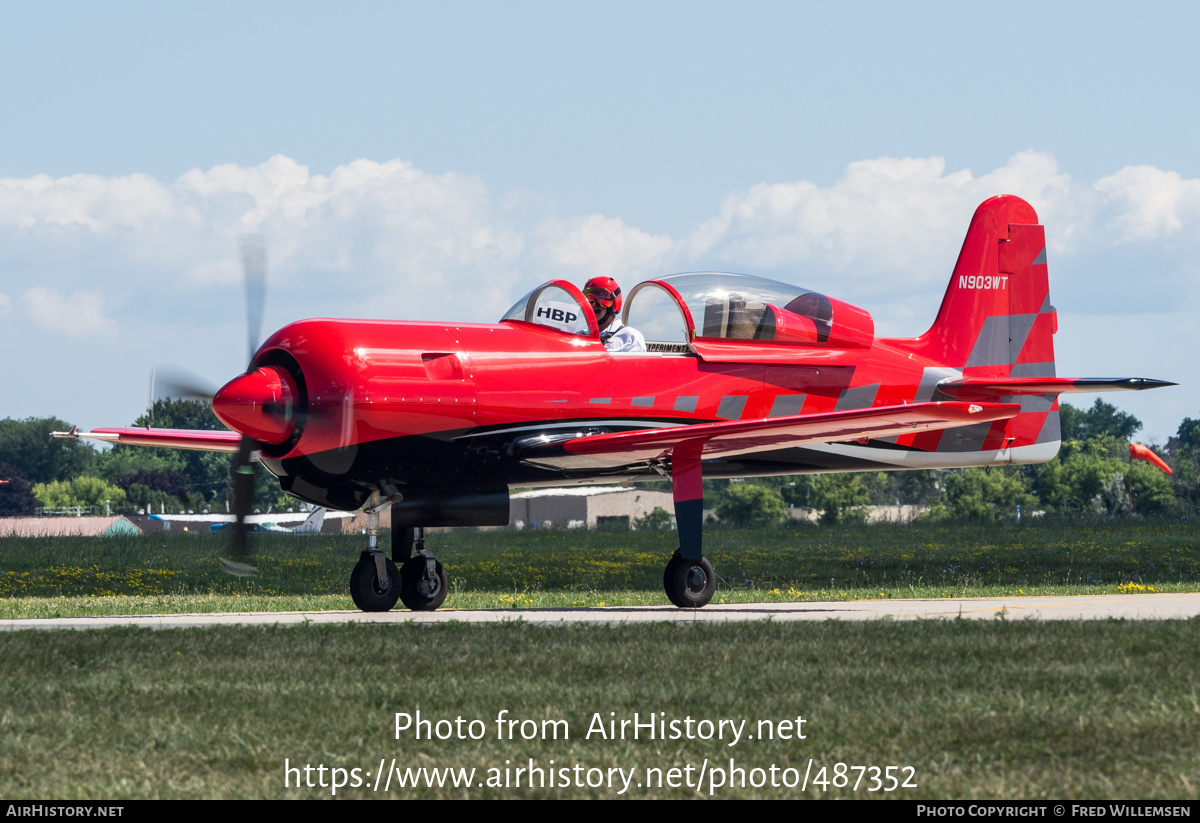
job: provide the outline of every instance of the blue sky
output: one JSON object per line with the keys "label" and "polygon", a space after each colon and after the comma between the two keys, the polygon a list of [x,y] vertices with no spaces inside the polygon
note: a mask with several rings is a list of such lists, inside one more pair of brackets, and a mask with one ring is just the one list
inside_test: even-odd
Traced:
{"label": "blue sky", "polygon": [[919,333],[932,318],[972,210],[985,197],[1005,190],[1031,200],[1048,230],[1052,295],[1063,320],[1056,341],[1060,374],[1153,376],[1185,384],[1147,396],[1107,395],[1146,422],[1146,439],[1166,440],[1184,415],[1200,416],[1200,391],[1194,388],[1200,205],[1200,156],[1194,151],[1200,58],[1193,42],[1200,11],[1194,4],[1019,4],[742,4],[402,3],[0,4],[0,342],[1,416],[56,415],[85,426],[128,423],[142,410],[152,364],[186,364],[218,383],[244,365],[235,234],[252,229],[266,233],[273,257],[266,325],[318,314],[429,319],[493,320],[520,294],[547,277],[610,273],[629,279],[684,269],[717,268],[772,276],[843,297],[871,311],[885,333]]}

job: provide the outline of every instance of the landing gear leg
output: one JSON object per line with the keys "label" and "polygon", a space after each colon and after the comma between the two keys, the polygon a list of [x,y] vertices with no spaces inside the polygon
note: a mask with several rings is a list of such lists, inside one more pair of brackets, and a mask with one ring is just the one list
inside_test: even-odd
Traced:
{"label": "landing gear leg", "polygon": [[391,560],[399,566],[411,556],[415,540],[416,529],[412,527],[393,527],[391,533]]}
{"label": "landing gear leg", "polygon": [[702,556],[703,506],[702,473],[700,459],[703,451],[704,441],[686,441],[676,446],[672,453],[672,483],[676,517],[680,545],[664,569],[664,588],[669,600],[679,608],[697,608],[708,604],[715,591],[716,576],[710,561]]}

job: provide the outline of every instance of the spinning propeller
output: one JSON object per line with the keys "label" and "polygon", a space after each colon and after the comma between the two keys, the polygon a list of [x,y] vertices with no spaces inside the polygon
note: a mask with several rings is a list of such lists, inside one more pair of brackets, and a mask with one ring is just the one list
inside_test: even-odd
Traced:
{"label": "spinning propeller", "polygon": [[[172,369],[151,373],[151,409],[156,396],[208,401],[219,418],[242,435],[231,475],[232,505],[235,520],[223,565],[226,572],[236,576],[250,576],[255,570],[247,561],[247,538],[246,519],[252,508],[256,471],[253,456],[260,442],[283,443],[292,431],[292,408],[297,392],[289,376],[277,369],[265,368],[243,374],[218,390],[201,378],[182,370]],[[262,235],[242,235],[239,240],[246,294],[248,362],[252,361],[258,347],[265,296],[267,248]]]}
{"label": "spinning propeller", "polygon": [[[245,520],[252,507],[255,482],[255,466],[252,457],[258,443],[250,436],[243,434],[233,469],[232,483],[235,526],[231,535],[223,570],[235,576],[247,576],[254,573],[254,569],[246,561],[246,531]],[[262,235],[241,235],[239,244],[241,253],[246,294],[248,355],[247,363],[251,362],[258,347],[263,308],[265,301],[266,257],[265,241]],[[216,394],[213,399],[215,413],[219,405],[218,397],[243,378],[239,378]]]}

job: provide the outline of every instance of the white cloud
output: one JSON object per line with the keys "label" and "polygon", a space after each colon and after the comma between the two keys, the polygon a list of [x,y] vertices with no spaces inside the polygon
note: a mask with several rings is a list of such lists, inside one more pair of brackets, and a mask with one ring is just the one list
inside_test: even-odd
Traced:
{"label": "white cloud", "polygon": [[908,283],[936,281],[949,276],[949,270],[932,264],[954,258],[974,209],[982,200],[999,193],[1016,193],[1056,214],[1070,196],[1071,184],[1050,155],[1026,151],[1013,157],[1006,166],[977,178],[965,170],[946,173],[944,159],[884,158],[853,163],[835,184],[824,189],[806,181],[760,185],[726,197],[719,215],[697,228],[683,246],[688,257],[776,271],[802,267],[834,271],[853,279],[873,281],[903,270]]}
{"label": "white cloud", "polygon": [[[0,287],[51,279],[64,295],[100,290],[124,313],[144,312],[150,298],[183,311],[226,315],[241,302],[236,235],[253,230],[267,235],[270,260],[270,311],[276,320],[317,313],[394,317],[489,320],[499,315],[515,295],[552,276],[580,281],[603,273],[627,281],[663,272],[703,268],[750,271],[829,291],[876,312],[882,326],[931,316],[976,205],[1003,191],[1023,196],[1039,211],[1051,247],[1052,279],[1060,263],[1099,256],[1120,245],[1160,254],[1159,239],[1194,245],[1200,221],[1200,182],[1150,167],[1128,167],[1092,184],[1073,181],[1049,154],[1025,151],[985,174],[948,169],[942,158],[879,158],[852,163],[834,184],[823,187],[807,181],[764,183],[727,195],[716,214],[682,238],[652,235],[618,217],[594,214],[562,218],[493,195],[478,177],[425,173],[408,162],[356,160],[321,176],[283,155],[249,168],[232,164],[192,171],[167,184],[143,175],[107,178],[95,175],[0,180]],[[1119,287],[1124,271],[1089,271],[1091,288]],[[1188,265],[1192,255],[1156,260],[1157,269]],[[77,328],[104,330],[98,313]]]}
{"label": "white cloud", "polygon": [[559,272],[558,277],[583,281],[595,276],[607,276],[622,280],[651,277],[662,273],[661,263],[676,245],[669,236],[653,235],[626,225],[621,219],[592,215],[581,218],[543,221],[537,228],[537,233],[543,240],[533,254],[547,270]]}
{"label": "white cloud", "polygon": [[136,174],[125,177],[106,178],[98,175],[77,174],[57,179],[42,174],[26,179],[0,179],[0,225],[29,229],[41,226],[82,227],[97,235],[123,228],[141,230],[170,210],[170,196],[167,188],[147,175]]}
{"label": "white cloud", "polygon": [[104,315],[104,296],[98,292],[75,292],[66,297],[54,290],[43,287],[35,287],[22,294],[18,301],[21,309],[37,325],[56,334],[81,339],[97,336],[111,339],[116,329],[116,322]]}
{"label": "white cloud", "polygon": [[489,319],[509,297],[524,244],[523,233],[492,202],[485,185],[476,178],[456,174],[430,175],[400,160],[383,163],[361,160],[339,167],[330,176],[317,175],[290,159],[279,155],[253,168],[230,165],[189,172],[168,185],[138,174],[118,179],[87,175],[0,180],[0,281],[54,276],[56,282],[78,289],[148,290],[191,300],[196,294],[222,294],[226,301],[236,299],[240,268],[236,252],[236,235],[249,231],[263,232],[269,242],[271,303],[297,293],[327,311],[361,306],[369,314],[409,317],[456,294],[458,308]]}
{"label": "white cloud", "polygon": [[1152,240],[1179,233],[1186,225],[1194,229],[1200,221],[1200,179],[1183,180],[1177,172],[1164,171],[1148,166],[1130,166],[1096,182],[1095,189],[1102,197],[1111,215],[1109,225],[1120,242]]}

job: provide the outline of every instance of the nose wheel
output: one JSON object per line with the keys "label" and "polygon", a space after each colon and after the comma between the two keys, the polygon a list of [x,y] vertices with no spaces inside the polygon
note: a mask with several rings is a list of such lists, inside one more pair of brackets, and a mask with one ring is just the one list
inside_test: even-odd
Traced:
{"label": "nose wheel", "polygon": [[419,553],[409,559],[400,567],[400,599],[407,608],[414,611],[431,611],[437,609],[445,600],[448,589],[448,579],[443,567],[427,550],[422,549]]}
{"label": "nose wheel", "polygon": [[399,597],[406,608],[415,611],[432,611],[441,606],[448,594],[448,578],[442,565],[425,546],[423,527],[396,527],[392,533],[392,559],[400,563],[399,570],[400,585]]}
{"label": "nose wheel", "polygon": [[678,548],[665,568],[663,581],[666,594],[671,603],[680,608],[699,608],[707,604],[715,592],[716,577],[711,563],[705,556],[695,560],[684,559]]}
{"label": "nose wheel", "polygon": [[359,609],[365,612],[382,612],[389,611],[401,596],[402,578],[394,563],[377,552],[364,551],[351,574],[349,586],[352,600]]}

